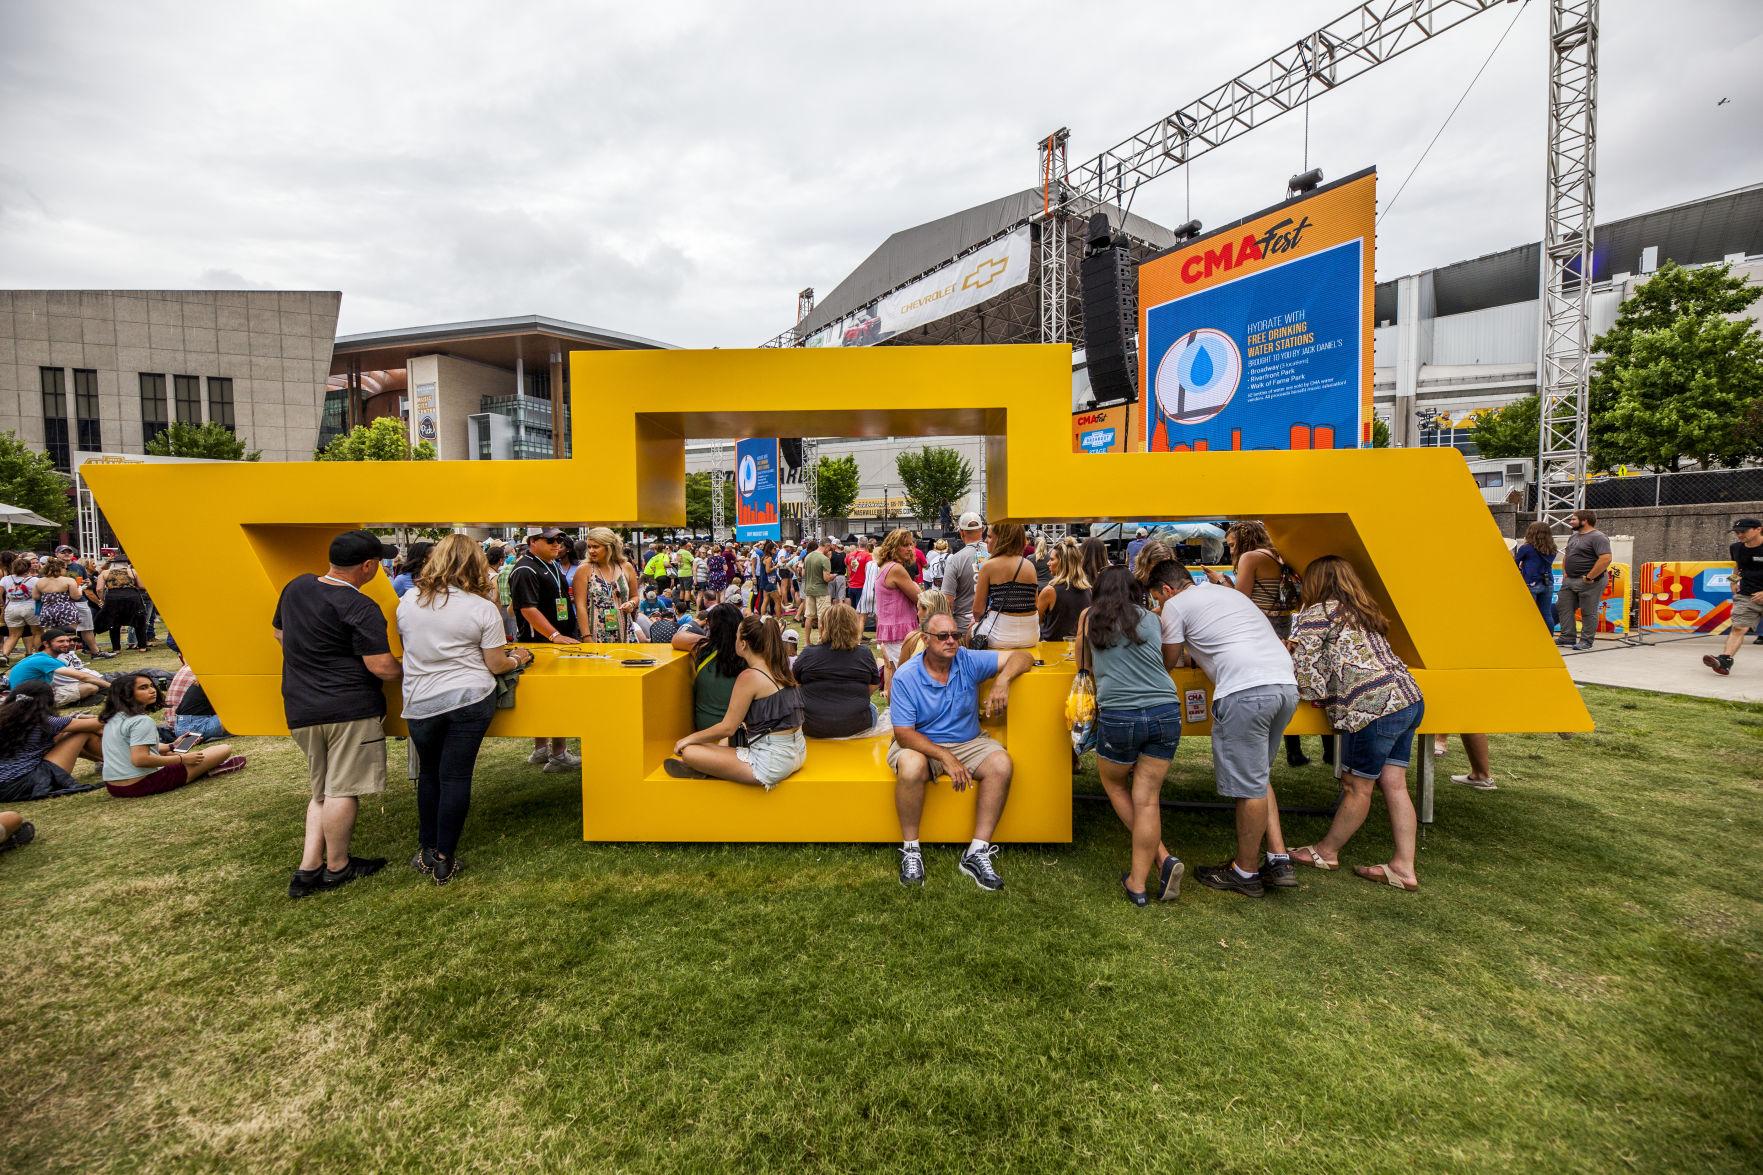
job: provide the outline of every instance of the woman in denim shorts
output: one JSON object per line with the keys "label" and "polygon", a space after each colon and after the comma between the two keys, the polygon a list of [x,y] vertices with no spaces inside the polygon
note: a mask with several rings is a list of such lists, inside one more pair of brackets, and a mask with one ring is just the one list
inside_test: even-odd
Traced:
{"label": "woman in denim shorts", "polygon": [[1291,642],[1300,697],[1326,709],[1332,726],[1342,734],[1339,747],[1343,769],[1343,795],[1328,833],[1315,844],[1292,850],[1292,862],[1329,870],[1337,868],[1339,851],[1367,819],[1374,784],[1382,791],[1391,818],[1394,852],[1386,864],[1354,867],[1358,876],[1406,891],[1419,889],[1415,868],[1416,814],[1407,789],[1407,769],[1425,706],[1418,685],[1387,639],[1388,622],[1348,562],[1336,555],[1314,560],[1305,571],[1301,608],[1294,618]]}
{"label": "woman in denim shorts", "polygon": [[1134,580],[1126,567],[1108,567],[1094,585],[1092,603],[1079,618],[1076,639],[1078,666],[1092,670],[1097,688],[1097,758],[1099,775],[1114,810],[1133,835],[1130,868],[1120,879],[1125,898],[1140,908],[1148,904],[1147,880],[1154,867],[1159,879],[1158,898],[1165,901],[1177,898],[1184,865],[1161,843],[1161,787],[1180,739],[1183,706],[1162,659],[1161,626],[1157,616],[1138,605]]}

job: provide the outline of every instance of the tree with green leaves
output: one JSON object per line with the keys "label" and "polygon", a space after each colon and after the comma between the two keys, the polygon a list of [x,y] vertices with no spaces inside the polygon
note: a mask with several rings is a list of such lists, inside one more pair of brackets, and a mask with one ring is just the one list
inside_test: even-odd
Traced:
{"label": "tree with green leaves", "polygon": [[817,511],[821,518],[846,518],[859,494],[859,473],[856,458],[848,455],[841,457],[821,457],[815,465],[815,487]]}
{"label": "tree with green leaves", "polygon": [[969,462],[953,448],[926,446],[916,452],[904,451],[896,457],[896,469],[903,485],[908,504],[914,516],[925,526],[939,526],[944,512],[955,502],[960,500],[970,491],[973,473]]}
{"label": "tree with green leaves", "polygon": [[47,453],[20,440],[13,432],[0,432],[0,502],[25,509],[60,524],[57,528],[13,526],[0,541],[13,549],[26,550],[45,548],[58,536],[60,528],[72,520],[75,511],[69,494],[71,483],[68,477],[57,472]]}
{"label": "tree with green leaves", "polygon": [[1536,458],[1539,445],[1540,412],[1538,395],[1532,394],[1497,409],[1484,410],[1477,414],[1472,436],[1480,455],[1487,458]]}
{"label": "tree with green leaves", "polygon": [[145,444],[145,450],[148,455],[218,460],[259,461],[262,452],[247,450],[246,444],[225,426],[212,421],[200,424],[172,423]]}
{"label": "tree with green leaves", "polygon": [[1593,464],[1601,469],[1627,464],[1674,471],[1687,459],[1704,468],[1733,467],[1763,455],[1763,339],[1754,320],[1741,316],[1763,293],[1725,265],[1689,269],[1668,261],[1623,302],[1614,326],[1594,342],[1594,350],[1602,353],[1591,379],[1589,442]]}
{"label": "tree with green leaves", "polygon": [[[687,473],[685,488],[687,525],[691,530],[708,532],[712,528],[713,517],[712,476],[709,472]],[[723,514],[725,526],[733,527],[736,509],[736,494],[733,477],[723,478]]]}
{"label": "tree with green leaves", "polygon": [[435,460],[435,448],[431,441],[422,441],[412,448],[404,423],[398,417],[386,416],[377,418],[367,425],[359,425],[342,435],[335,438],[315,455],[319,461],[380,461]]}
{"label": "tree with green leaves", "polygon": [[1385,448],[1390,447],[1391,439],[1391,431],[1389,425],[1380,417],[1374,417],[1372,422],[1371,439],[1371,448]]}

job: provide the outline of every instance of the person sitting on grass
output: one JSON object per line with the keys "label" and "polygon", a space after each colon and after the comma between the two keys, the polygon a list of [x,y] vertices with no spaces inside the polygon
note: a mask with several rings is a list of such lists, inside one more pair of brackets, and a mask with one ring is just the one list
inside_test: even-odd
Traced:
{"label": "person sitting on grass", "polygon": [[180,666],[165,692],[165,719],[175,736],[193,732],[200,734],[206,742],[228,737],[228,733],[198,679],[179,653]]}
{"label": "person sitting on grass", "polygon": [[[664,763],[667,773],[677,778],[715,778],[761,786],[768,791],[801,768],[806,754],[801,693],[789,667],[779,622],[773,617],[749,616],[742,620],[737,631],[735,651],[745,664],[736,681],[722,722],[682,738],[673,749],[678,758]],[[732,746],[715,745],[730,738]]]}
{"label": "person sitting on grass", "polygon": [[0,706],[0,802],[26,801],[91,790],[98,785],[80,785],[71,773],[79,758],[99,760],[102,725],[96,718],[84,716],[67,717],[56,715],[51,687],[41,680],[33,680],[16,687]]}
{"label": "person sitting on grass", "polygon": [[44,631],[42,649],[13,666],[8,675],[8,684],[13,690],[28,681],[41,681],[51,687],[56,707],[70,705],[93,696],[107,687],[109,681],[105,677],[80,665],[69,665],[64,658],[70,656],[78,657],[72,652],[79,644],[76,634],[69,629],[51,628]]}
{"label": "person sitting on grass", "polygon": [[1391,819],[1394,852],[1388,864],[1355,867],[1357,876],[1410,892],[1420,888],[1415,874],[1416,814],[1407,789],[1407,769],[1425,705],[1418,684],[1387,641],[1388,622],[1348,562],[1338,556],[1324,556],[1310,563],[1305,572],[1301,607],[1292,628],[1293,660],[1301,697],[1326,708],[1331,725],[1340,732],[1343,794],[1327,834],[1315,844],[1292,850],[1292,861],[1326,870],[1338,868],[1338,852],[1367,819],[1373,784],[1382,790]]}
{"label": "person sitting on grass", "polygon": [[102,772],[109,794],[121,798],[136,798],[171,791],[206,775],[216,776],[234,772],[246,766],[246,757],[232,755],[230,745],[223,743],[179,753],[160,741],[159,730],[152,713],[163,701],[157,684],[144,671],[120,674],[113,684],[99,719],[104,723],[102,739]]}

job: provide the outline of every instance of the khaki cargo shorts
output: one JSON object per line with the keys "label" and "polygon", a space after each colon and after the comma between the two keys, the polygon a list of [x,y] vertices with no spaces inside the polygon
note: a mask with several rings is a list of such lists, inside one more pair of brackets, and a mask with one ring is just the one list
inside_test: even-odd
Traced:
{"label": "khaki cargo shorts", "polygon": [[290,734],[308,760],[312,797],[317,800],[380,794],[385,790],[387,773],[387,751],[382,718],[366,718],[343,723],[323,724],[293,729]]}
{"label": "khaki cargo shorts", "polygon": [[1740,594],[1734,597],[1731,613],[1731,625],[1733,629],[1757,629],[1763,620],[1763,606],[1753,602],[1748,594]]}
{"label": "khaki cargo shorts", "polygon": [[[948,751],[971,773],[977,772],[982,764],[995,753],[1004,752],[1005,748],[993,739],[983,734],[976,738],[953,744],[938,744]],[[890,740],[886,763],[896,776],[900,773],[898,763],[902,754],[909,753],[896,742]],[[943,765],[935,759],[928,761],[931,782],[944,772]]]}

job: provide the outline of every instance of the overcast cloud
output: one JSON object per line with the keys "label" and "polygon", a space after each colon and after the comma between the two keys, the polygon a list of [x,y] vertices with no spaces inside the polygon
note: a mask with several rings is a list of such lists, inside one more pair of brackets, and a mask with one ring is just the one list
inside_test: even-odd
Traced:
{"label": "overcast cloud", "polygon": [[[1182,4],[814,5],[709,4],[188,3],[0,0],[0,287],[340,288],[343,333],[533,312],[692,346],[752,346],[790,325],[797,289],[829,291],[891,232],[1035,184],[1035,141],[1069,125],[1072,163],[1090,157],[1349,8],[1350,0],[1183,0]],[[1763,4],[1755,0],[1603,0],[1598,205],[1606,220],[1763,180]],[[1535,240],[1542,210],[1546,0],[1533,0],[1464,107],[1378,232],[1379,279]],[[1333,178],[1376,163],[1385,205],[1515,13],[1516,4],[1486,14],[1312,104],[1309,160]],[[1218,224],[1276,201],[1302,161],[1303,118],[1289,115],[1192,165],[1192,216]],[[1187,219],[1187,188],[1178,172],[1141,189],[1132,211],[1169,226]]]}

